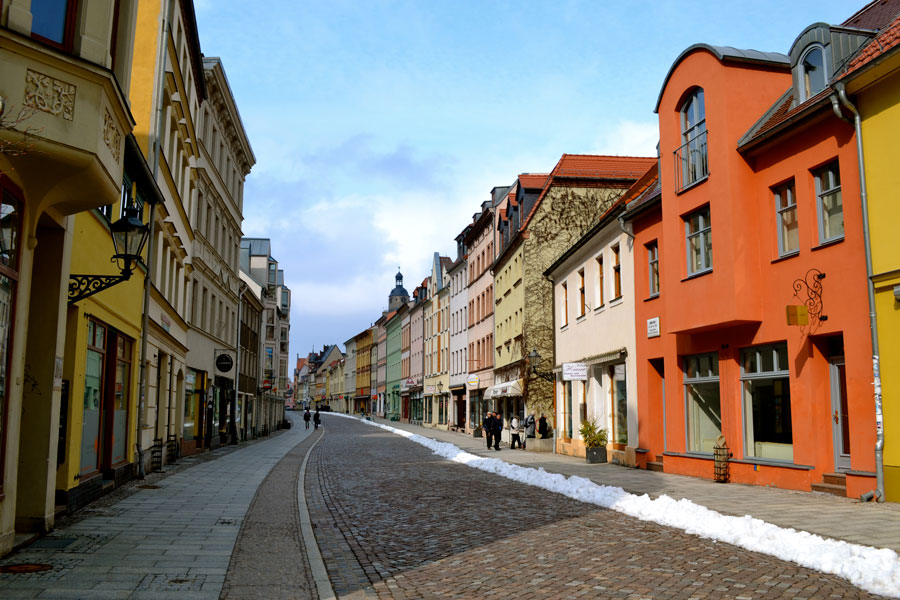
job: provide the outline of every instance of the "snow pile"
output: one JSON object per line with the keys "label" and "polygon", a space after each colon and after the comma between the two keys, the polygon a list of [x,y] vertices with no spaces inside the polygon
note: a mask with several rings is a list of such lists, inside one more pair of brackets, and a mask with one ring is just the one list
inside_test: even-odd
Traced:
{"label": "snow pile", "polygon": [[597,484],[585,478],[576,476],[569,477],[539,469],[509,464],[500,459],[480,457],[464,451],[454,445],[374,422],[365,422],[403,437],[428,448],[441,457],[516,481],[558,493],[573,499],[611,509],[633,517],[680,529],[691,534],[732,544],[748,550],[765,554],[825,573],[836,575],[869,592],[900,598],[900,558],[894,550],[874,548],[826,538],[790,528],[785,529],[750,516],[738,517],[724,515],[684,499],[676,500],[664,495],[652,500],[647,494],[639,496],[626,492],[621,488]]}

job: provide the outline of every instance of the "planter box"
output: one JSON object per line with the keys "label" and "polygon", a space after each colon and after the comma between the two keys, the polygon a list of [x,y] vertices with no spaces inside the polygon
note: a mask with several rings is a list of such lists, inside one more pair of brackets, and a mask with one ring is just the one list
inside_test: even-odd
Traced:
{"label": "planter box", "polygon": [[607,448],[605,447],[587,448],[585,449],[586,455],[585,454],[586,462],[591,464],[606,463],[607,461]]}
{"label": "planter box", "polygon": [[538,452],[553,453],[555,446],[555,439],[553,438],[542,439],[538,438],[526,438],[526,450],[530,452]]}

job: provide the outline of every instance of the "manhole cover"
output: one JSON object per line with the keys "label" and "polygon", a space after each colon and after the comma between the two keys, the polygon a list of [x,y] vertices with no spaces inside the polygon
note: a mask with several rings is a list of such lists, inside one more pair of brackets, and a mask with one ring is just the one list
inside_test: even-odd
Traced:
{"label": "manhole cover", "polygon": [[52,565],[37,563],[27,563],[25,564],[13,564],[0,566],[0,573],[22,574],[23,573],[34,573],[48,571],[53,569]]}
{"label": "manhole cover", "polygon": [[145,485],[141,485],[135,486],[141,489],[160,489],[160,486],[148,484],[143,484]]}

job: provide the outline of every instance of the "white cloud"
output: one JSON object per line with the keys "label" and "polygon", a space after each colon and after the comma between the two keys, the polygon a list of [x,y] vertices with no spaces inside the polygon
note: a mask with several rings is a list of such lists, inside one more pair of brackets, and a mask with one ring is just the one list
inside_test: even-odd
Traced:
{"label": "white cloud", "polygon": [[656,120],[642,121],[621,120],[601,132],[594,151],[598,154],[628,156],[656,156],[656,148],[659,138],[658,122]]}

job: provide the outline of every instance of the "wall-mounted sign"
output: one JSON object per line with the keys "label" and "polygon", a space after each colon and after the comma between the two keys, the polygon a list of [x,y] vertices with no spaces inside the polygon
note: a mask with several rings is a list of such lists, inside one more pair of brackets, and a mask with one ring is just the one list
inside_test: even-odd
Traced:
{"label": "wall-mounted sign", "polygon": [[467,379],[466,382],[470,387],[477,387],[479,384],[479,378],[477,374],[470,374]]}
{"label": "wall-mounted sign", "polygon": [[804,305],[786,305],[786,313],[787,325],[792,326],[805,326],[809,324],[809,317],[808,308]]}
{"label": "wall-mounted sign", "polygon": [[587,365],[584,363],[563,363],[562,368],[562,373],[563,381],[587,381]]}
{"label": "wall-mounted sign", "polygon": [[647,320],[647,338],[660,337],[660,321],[659,317],[655,317]]}
{"label": "wall-mounted sign", "polygon": [[433,386],[425,386],[425,392],[433,394],[434,393],[436,388],[432,385]]}
{"label": "wall-mounted sign", "polygon": [[221,372],[227,373],[233,368],[234,362],[232,358],[229,354],[221,354],[216,357],[215,362],[217,370]]}

